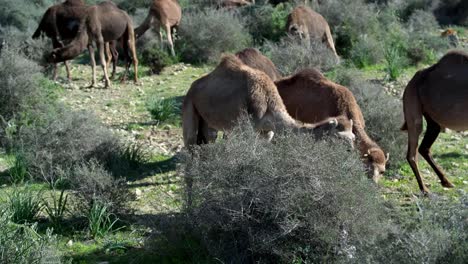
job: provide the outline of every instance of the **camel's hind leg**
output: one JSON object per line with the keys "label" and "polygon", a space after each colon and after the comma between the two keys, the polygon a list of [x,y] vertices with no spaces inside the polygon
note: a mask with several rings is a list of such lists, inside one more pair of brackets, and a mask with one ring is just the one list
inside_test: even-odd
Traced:
{"label": "camel's hind leg", "polygon": [[188,102],[184,102],[183,111],[183,118],[182,123],[184,144],[187,149],[189,146],[197,144],[198,138],[199,129],[200,121],[200,117],[190,99]]}
{"label": "camel's hind leg", "polygon": [[69,82],[70,81],[72,80],[71,78],[71,74],[70,70],[69,63],[68,61],[64,61],[65,66],[67,74],[67,78]]}
{"label": "camel's hind leg", "polygon": [[419,152],[425,159],[430,165],[436,173],[441,181],[442,186],[451,188],[455,186],[446,178],[444,173],[438,165],[434,161],[430,151],[430,148],[437,138],[441,130],[440,126],[430,118],[426,116],[427,125],[427,129],[422,142],[419,148]]}
{"label": "camel's hind leg", "polygon": [[135,36],[132,28],[131,27],[128,29],[129,31],[128,46],[130,50],[132,58],[132,62],[134,67],[134,83],[137,84],[138,84],[138,64],[139,64],[137,55],[136,51],[136,47]]}
{"label": "camel's hind leg", "polygon": [[110,80],[108,75],[107,66],[107,62],[105,56],[105,43],[101,36],[100,38],[99,36],[99,40],[97,41],[99,52],[101,65],[103,69],[105,81],[105,88],[111,87],[110,86]]}
{"label": "camel's hind leg", "polygon": [[111,78],[114,78],[116,73],[116,69],[118,61],[118,58],[119,54],[117,50],[117,41],[114,41],[110,43],[110,51],[112,56],[112,60],[113,66]]}

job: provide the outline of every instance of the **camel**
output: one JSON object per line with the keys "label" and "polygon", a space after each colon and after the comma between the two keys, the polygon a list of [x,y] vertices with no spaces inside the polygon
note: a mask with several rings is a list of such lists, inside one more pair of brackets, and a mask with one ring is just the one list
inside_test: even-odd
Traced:
{"label": "camel", "polygon": [[293,11],[288,15],[287,20],[286,28],[288,33],[294,36],[297,36],[302,39],[305,39],[308,44],[315,39],[323,42],[335,55],[338,58],[330,28],[327,22],[323,16],[306,6],[300,5],[293,9]]}
{"label": "camel", "polygon": [[287,77],[275,82],[279,93],[289,114],[293,117],[303,122],[312,123],[326,118],[332,116],[343,116],[352,121],[352,132],[356,137],[357,147],[362,156],[364,162],[368,171],[368,175],[376,182],[380,179],[384,172],[388,158],[383,151],[367,134],[365,130],[365,122],[359,106],[351,91],[346,88],[327,79],[318,71],[314,69],[305,69],[289,77]]}
{"label": "camel", "polygon": [[451,51],[444,56],[435,64],[428,68],[418,71],[410,81],[405,89],[403,97],[403,103],[405,122],[401,129],[408,132],[408,144],[407,159],[416,177],[420,190],[426,194],[430,192],[424,184],[419,171],[417,163],[418,159],[417,155],[418,139],[423,127],[423,116],[426,120],[427,124],[427,129],[418,151],[430,165],[440,179],[442,186],[450,188],[454,186],[447,178],[442,170],[435,162],[431,155],[430,148],[437,138],[442,128],[447,128],[458,131],[468,130],[468,54],[462,51]]}
{"label": "camel", "polygon": [[95,42],[99,50],[101,64],[103,68],[106,88],[110,86],[110,82],[107,70],[107,63],[105,57],[105,53],[107,52],[106,43],[118,40],[122,42],[125,57],[127,61],[126,68],[122,81],[125,81],[129,70],[130,64],[133,60],[134,70],[134,80],[137,85],[138,81],[138,62],[135,45],[135,38],[131,19],[126,12],[120,9],[112,1],[106,1],[97,5],[91,6],[86,10],[87,14],[80,23],[80,29],[76,37],[72,40],[70,44],[62,48],[56,49],[48,56],[48,61],[53,62],[59,62],[73,58],[80,54],[87,46],[91,59],[93,74],[91,87],[96,86],[96,65],[94,53],[93,42]]}
{"label": "camel", "polygon": [[181,12],[181,8],[177,0],[154,0],[150,8],[147,16],[144,21],[140,26],[135,29],[135,34],[137,38],[141,37],[151,26],[153,24],[155,29],[159,32],[160,42],[163,49],[163,45],[161,27],[166,33],[169,44],[172,56],[175,56],[174,46],[173,42],[173,38],[174,30],[179,26],[181,19],[182,14]]}
{"label": "camel", "polygon": [[226,55],[212,72],[197,80],[192,84],[184,100],[182,110],[184,143],[186,147],[196,144],[205,143],[207,140],[204,129],[209,128],[213,131],[230,131],[235,125],[237,120],[245,114],[249,115],[256,131],[265,136],[270,141],[275,132],[291,129],[296,131],[312,133],[319,136],[337,128],[338,122],[335,118],[327,119],[323,122],[312,124],[300,124],[289,115],[273,82],[265,73],[247,66],[234,55]]}
{"label": "camel", "polygon": [[223,0],[219,3],[218,7],[220,8],[224,8],[230,10],[241,7],[250,5],[255,4],[255,0]]}
{"label": "camel", "polygon": [[[74,38],[78,32],[80,21],[85,15],[86,5],[84,0],[66,0],[65,2],[51,6],[47,10],[44,14],[40,22],[38,27],[32,37],[34,40],[44,34],[52,40],[53,48],[55,49],[64,47],[64,42],[68,42]],[[66,68],[68,80],[71,80],[70,68],[67,59],[64,62]],[[57,80],[57,64],[54,64],[53,80]]]}
{"label": "camel", "polygon": [[256,49],[252,48],[247,48],[241,51],[240,51],[235,54],[243,63],[250,67],[264,72],[274,81],[275,81],[281,78],[281,75],[272,61],[261,53],[261,52]]}

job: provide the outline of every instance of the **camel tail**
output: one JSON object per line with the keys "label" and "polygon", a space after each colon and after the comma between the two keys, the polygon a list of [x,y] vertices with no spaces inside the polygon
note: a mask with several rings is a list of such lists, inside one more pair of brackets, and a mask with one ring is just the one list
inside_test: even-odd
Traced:
{"label": "camel tail", "polygon": [[152,9],[150,9],[147,16],[141,25],[134,29],[135,35],[135,36],[137,39],[141,37],[151,26],[153,18],[153,16],[151,10]]}

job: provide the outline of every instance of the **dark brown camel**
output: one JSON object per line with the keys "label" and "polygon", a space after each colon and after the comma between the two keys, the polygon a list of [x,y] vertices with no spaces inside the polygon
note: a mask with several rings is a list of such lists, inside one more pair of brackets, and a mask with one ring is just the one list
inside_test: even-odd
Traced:
{"label": "dark brown camel", "polygon": [[[435,162],[431,155],[430,148],[437,138],[442,128],[448,128],[458,131],[468,130],[468,54],[461,51],[453,51],[448,53],[443,57],[433,66],[417,72],[406,87],[403,97],[403,104],[405,120],[402,130],[407,130],[408,134],[408,146],[407,159],[416,177],[420,190],[424,193],[430,192],[424,184],[419,171],[417,161],[417,149],[424,158],[436,173],[444,187],[453,187],[453,185],[447,178],[442,170]],[[418,150],[418,139],[423,127],[423,115],[427,123],[427,128],[422,142]]]}
{"label": "dark brown camel", "polygon": [[274,81],[275,81],[281,78],[281,75],[272,61],[261,53],[261,52],[256,49],[252,48],[247,48],[241,51],[240,51],[235,54],[242,62],[252,68],[260,70],[264,72]]}
{"label": "dark brown camel", "polygon": [[275,82],[276,86],[289,114],[293,117],[303,122],[312,123],[333,116],[343,116],[352,121],[352,131],[356,137],[357,142],[357,146],[367,167],[370,176],[376,183],[385,171],[386,163],[388,159],[382,150],[367,134],[365,130],[365,122],[361,111],[352,93],[345,87],[337,84],[327,79],[318,71],[314,69],[305,69],[294,75]]}
{"label": "dark brown camel", "polygon": [[[34,39],[38,39],[43,33],[52,40],[53,48],[62,48],[68,42],[74,38],[78,32],[80,21],[85,15],[86,9],[86,5],[84,0],[66,0],[65,2],[51,6],[47,10],[44,14],[40,22],[38,27],[32,37]],[[67,61],[64,61],[67,73],[67,77],[70,81],[71,79],[70,69]],[[57,65],[54,63],[54,70],[53,79],[56,80],[57,76]]]}
{"label": "dark brown camel", "polygon": [[138,83],[138,61],[135,46],[135,40],[132,21],[126,12],[120,9],[112,2],[106,1],[94,6],[90,6],[87,10],[87,14],[80,23],[80,30],[75,39],[68,45],[63,48],[54,50],[47,59],[52,62],[59,62],[73,58],[79,55],[87,46],[90,54],[93,72],[93,78],[91,86],[96,85],[96,64],[94,54],[93,42],[95,42],[99,50],[101,64],[103,68],[105,81],[105,87],[110,87],[110,82],[107,70],[107,65],[105,57],[106,49],[106,43],[111,41],[120,40],[123,46],[124,54],[127,60],[126,69],[122,81],[126,80],[130,65],[133,59],[134,71],[134,77],[135,83]]}
{"label": "dark brown camel", "polygon": [[168,40],[172,56],[175,56],[173,41],[173,30],[178,27],[181,20],[181,8],[177,0],[154,0],[149,10],[147,17],[141,25],[135,29],[135,34],[137,38],[141,37],[151,26],[153,24],[155,29],[158,31],[161,45],[163,45],[161,28],[165,30]]}
{"label": "dark brown camel", "polygon": [[286,28],[288,33],[292,35],[297,35],[302,39],[306,40],[308,44],[315,39],[323,42],[335,55],[338,59],[333,39],[329,25],[323,16],[306,6],[298,6],[288,15],[287,20]]}

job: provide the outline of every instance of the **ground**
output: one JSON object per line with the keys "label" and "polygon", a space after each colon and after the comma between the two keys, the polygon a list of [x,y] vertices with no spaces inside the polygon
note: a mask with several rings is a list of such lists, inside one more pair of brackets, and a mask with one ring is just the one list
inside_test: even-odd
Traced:
{"label": "ground", "polygon": [[[181,178],[177,172],[177,154],[183,146],[179,114],[169,122],[160,123],[153,120],[146,107],[151,98],[173,98],[179,103],[193,81],[210,71],[213,67],[205,66],[194,66],[186,64],[179,64],[168,67],[159,75],[150,75],[145,67],[141,68],[141,84],[137,86],[130,82],[122,84],[115,80],[111,89],[95,88],[86,88],[90,81],[91,71],[89,66],[75,63],[72,67],[73,82],[69,83],[63,79],[58,80],[56,87],[59,91],[60,100],[75,110],[84,110],[93,112],[108,126],[126,140],[141,144],[150,155],[151,166],[143,174],[129,180],[127,184],[137,198],[128,206],[136,212],[127,218],[128,227],[103,239],[91,240],[82,232],[72,231],[60,234],[60,246],[67,256],[72,256],[75,263],[90,263],[104,261],[120,263],[154,261],[154,252],[143,252],[142,246],[146,237],[157,235],[157,230],[153,230],[150,223],[166,216],[175,217],[181,206],[181,198],[178,191],[181,185]],[[434,145],[433,150],[435,159],[445,170],[456,187],[452,189],[443,188],[434,173],[424,161],[420,161],[421,171],[428,186],[433,194],[455,199],[468,191],[468,133],[448,131],[441,135]],[[387,199],[394,200],[403,205],[409,203],[420,194],[415,178],[409,166],[404,162],[399,170],[391,172],[381,182],[382,195]],[[365,71],[368,78],[385,84],[389,93],[400,98],[406,83],[417,69],[408,69],[398,82],[388,83],[379,67],[374,67]],[[11,163],[3,153],[0,157],[0,171],[6,170]],[[170,260],[177,263],[177,256],[171,256]],[[38,189],[47,189],[42,185],[38,184]],[[9,186],[3,185],[3,189],[8,191]],[[62,68],[60,76],[65,76]],[[124,70],[119,68],[119,73]]]}

